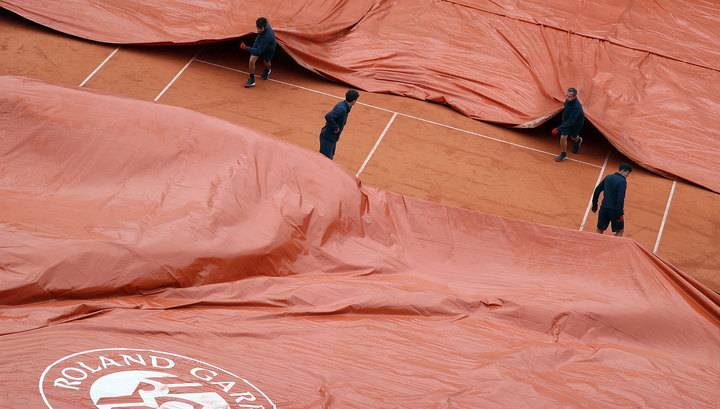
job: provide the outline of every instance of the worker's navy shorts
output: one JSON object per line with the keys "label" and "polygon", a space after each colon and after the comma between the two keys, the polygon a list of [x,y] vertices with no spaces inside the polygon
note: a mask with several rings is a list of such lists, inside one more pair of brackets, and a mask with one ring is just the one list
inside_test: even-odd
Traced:
{"label": "worker's navy shorts", "polygon": [[263,53],[259,55],[257,55],[258,58],[263,60],[264,61],[272,61],[272,59],[274,55],[276,47],[271,47]]}
{"label": "worker's navy shorts", "polygon": [[620,231],[624,230],[624,220],[619,210],[601,207],[599,210],[597,228],[600,230],[606,230],[609,225],[611,225],[612,232],[616,233]]}
{"label": "worker's navy shorts", "polygon": [[336,148],[336,141],[324,138],[321,134],[320,139],[320,152],[327,157],[332,160],[334,156]]}
{"label": "worker's navy shorts", "polygon": [[271,61],[273,57],[276,50],[276,47],[274,46],[270,47],[264,53],[260,55],[260,58],[264,61]]}

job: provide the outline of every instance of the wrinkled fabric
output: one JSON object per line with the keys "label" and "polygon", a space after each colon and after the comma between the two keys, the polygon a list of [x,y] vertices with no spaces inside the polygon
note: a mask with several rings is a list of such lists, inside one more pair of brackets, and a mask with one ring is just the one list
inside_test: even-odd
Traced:
{"label": "wrinkled fabric", "polygon": [[59,3],[36,1],[0,0],[0,5],[34,21],[76,36],[112,43],[188,43],[234,38],[253,32],[256,16],[267,16],[275,29],[278,41],[297,62],[314,72],[372,92],[385,92],[445,104],[472,118],[521,127],[535,127],[561,111],[565,89],[576,86],[587,116],[619,151],[647,169],[672,177],[679,177],[720,193],[720,124],[712,120],[720,110],[720,49],[716,45],[720,24],[720,3],[701,0],[657,1],[600,1],[428,0],[406,1],[377,0],[329,1],[324,0],[243,2],[235,1],[124,1],[76,0]]}
{"label": "wrinkled fabric", "polygon": [[[537,225],[443,206],[363,186],[353,176],[319,154],[189,110],[55,86],[16,77],[0,77],[0,377],[3,407],[109,408],[94,402],[134,402],[163,380],[173,388],[204,388],[215,400],[227,396],[271,408],[419,408],[624,407],[708,408],[717,403],[720,372],[720,297],[630,240]],[[149,377],[135,389],[131,376]]]}

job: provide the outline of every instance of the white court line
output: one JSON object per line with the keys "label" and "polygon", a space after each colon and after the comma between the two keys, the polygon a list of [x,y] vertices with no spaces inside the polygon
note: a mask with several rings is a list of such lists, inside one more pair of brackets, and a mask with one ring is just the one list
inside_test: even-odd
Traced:
{"label": "white court line", "polygon": [[[269,81],[278,83],[314,93],[342,100],[344,97],[339,96],[321,91],[282,81],[270,78]],[[248,74],[248,72],[242,70],[200,59],[197,59],[198,62],[217,67],[245,74]],[[390,113],[395,113],[397,112],[391,110],[357,101],[356,104],[366,106],[380,110]],[[398,114],[403,115],[399,113]]]}
{"label": "white court line", "polygon": [[[375,105],[365,103],[358,101],[356,104],[391,113],[431,124],[464,133],[501,143],[547,155],[556,156],[556,154],[527,146],[504,140],[479,133],[426,119],[380,107]],[[271,81],[296,88],[310,92],[342,100],[344,97],[290,83],[273,79],[269,79]],[[245,71],[200,59],[197,59],[198,62],[217,67],[245,74],[249,74]],[[576,162],[593,167],[598,168],[601,166],[587,162],[571,158],[567,158],[568,161]]]}
{"label": "white court line", "polygon": [[195,54],[178,72],[165,87],[154,99],[154,102],[157,102],[177,80],[182,74],[190,65],[194,61],[195,61],[202,50],[201,47]]}
{"label": "white court line", "polygon": [[371,150],[363,163],[355,175],[357,177],[360,175],[377,149],[382,140],[394,121],[398,114],[394,112],[393,114]]}
{"label": "white court line", "polygon": [[120,47],[117,47],[84,79],[79,85],[79,87],[83,87],[104,65],[119,51]]}
{"label": "white court line", "polygon": [[594,190],[601,181],[607,165],[610,154],[609,150],[605,157],[600,171],[597,179],[593,187],[593,192],[591,193],[589,201],[580,226],[578,231],[583,231],[587,221],[592,205],[592,201],[594,193]]}
{"label": "white court line", "polygon": [[668,216],[671,203],[676,187],[677,182],[673,181],[672,185],[666,205],[663,217],[661,223],[657,238],[654,246],[653,253],[657,254],[661,240],[665,224]]}
{"label": "white court line", "polygon": [[[508,141],[471,131],[445,124],[403,113],[398,113],[398,114],[409,118],[414,119],[438,126],[484,138],[493,141],[510,145],[516,147],[555,157],[556,153],[549,152],[523,145]],[[590,166],[596,168],[600,168],[600,166],[595,164],[567,157],[566,160]]]}

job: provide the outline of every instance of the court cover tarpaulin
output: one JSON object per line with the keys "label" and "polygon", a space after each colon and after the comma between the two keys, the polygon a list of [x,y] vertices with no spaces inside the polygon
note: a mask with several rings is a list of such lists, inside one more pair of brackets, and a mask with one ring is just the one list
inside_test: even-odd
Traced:
{"label": "court cover tarpaulin", "polygon": [[336,1],[320,0],[292,1],[102,1],[78,0],[58,2],[0,0],[1,6],[39,23],[76,36],[111,43],[187,43],[234,38],[254,32],[254,20],[261,15],[270,18],[280,43],[300,64],[322,75],[333,78],[368,91],[392,93],[447,104],[469,117],[514,126],[535,127],[560,111],[566,87],[578,87],[587,116],[618,150],[643,166],[658,173],[682,178],[720,193],[720,125],[716,119],[720,113],[720,48],[716,45],[720,26],[720,3],[706,0],[640,1],[610,1],[421,0],[409,1],[371,0]]}
{"label": "court cover tarpaulin", "polygon": [[717,295],[630,240],[566,230],[450,208],[358,185],[356,178],[319,154],[186,109],[59,87],[16,77],[1,77],[0,82],[0,360],[0,407],[7,408],[421,408],[626,407],[709,408],[718,403],[720,372],[720,301]]}

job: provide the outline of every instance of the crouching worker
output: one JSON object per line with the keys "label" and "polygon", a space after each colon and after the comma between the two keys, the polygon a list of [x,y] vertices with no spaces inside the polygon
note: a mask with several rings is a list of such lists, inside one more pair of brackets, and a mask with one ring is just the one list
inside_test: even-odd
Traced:
{"label": "crouching worker", "polygon": [[577,97],[577,90],[574,88],[568,88],[562,114],[562,124],[557,128],[553,129],[553,135],[560,136],[561,153],[554,159],[557,161],[564,161],[567,157],[567,141],[569,137],[574,142],[572,150],[574,154],[578,154],[584,140],[578,135],[584,124],[584,113],[582,105]]}
{"label": "crouching worker", "polygon": [[261,77],[264,80],[268,80],[271,72],[271,61],[274,55],[277,45],[274,32],[271,27],[266,18],[260,16],[256,21],[257,36],[252,47],[249,47],[241,41],[240,48],[248,51],[251,55],[249,61],[249,78],[244,86],[247,88],[256,86],[255,77],[255,66],[258,59],[261,57],[265,67]]}

